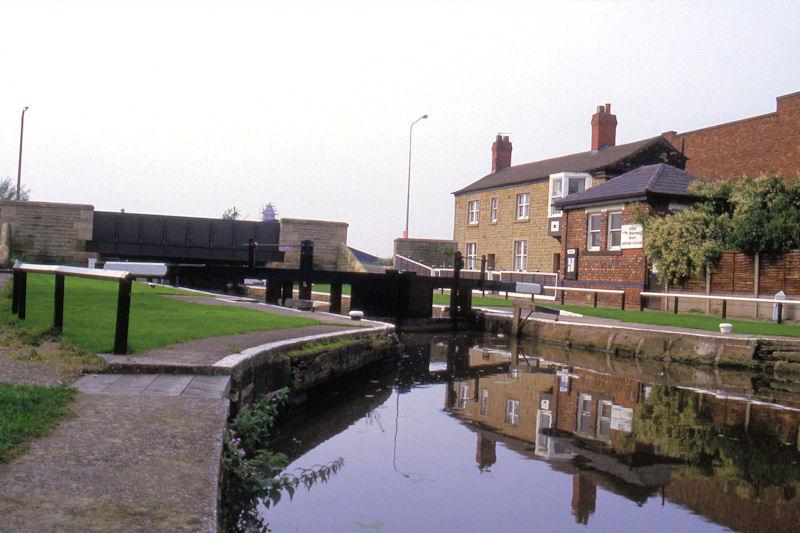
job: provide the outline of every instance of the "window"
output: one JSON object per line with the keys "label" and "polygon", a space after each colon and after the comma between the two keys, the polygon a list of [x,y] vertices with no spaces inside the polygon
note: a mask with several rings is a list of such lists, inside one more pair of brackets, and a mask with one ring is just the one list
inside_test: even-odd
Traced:
{"label": "window", "polygon": [[591,421],[592,399],[591,395],[587,394],[581,393],[578,402],[578,410],[577,431],[580,433],[584,433],[588,434],[591,433],[592,427]]}
{"label": "window", "polygon": [[559,253],[554,253],[553,256],[553,261],[552,272],[556,273],[560,272],[561,264],[561,254]]}
{"label": "window", "polygon": [[478,224],[479,220],[479,208],[480,204],[479,200],[468,201],[468,224]]}
{"label": "window", "polygon": [[470,397],[469,392],[470,394],[470,388],[469,384],[461,384],[460,389],[458,406],[461,408],[466,408],[468,405]]}
{"label": "window", "polygon": [[514,426],[518,425],[519,415],[519,400],[506,400],[505,422]]}
{"label": "window", "polygon": [[587,249],[591,251],[596,251],[600,249],[601,241],[601,213],[588,214],[587,229],[587,234],[588,238],[587,243]]}
{"label": "window", "polygon": [[517,208],[516,215],[517,220],[525,220],[529,218],[530,197],[530,193],[523,193],[521,194],[517,194],[516,198]]}
{"label": "window", "polygon": [[608,212],[608,236],[607,245],[609,250],[621,250],[621,240],[622,212]]}
{"label": "window", "polygon": [[549,199],[550,211],[549,216],[554,217],[560,217],[562,213],[561,209],[553,205],[555,200],[562,198],[568,195],[578,193],[592,186],[592,176],[587,174],[557,173],[550,176],[550,182]]}
{"label": "window", "polygon": [[476,270],[477,248],[476,243],[466,243],[466,259],[465,268],[469,270]]}
{"label": "window", "polygon": [[495,270],[496,266],[496,254],[488,254],[487,257],[487,270]]}
{"label": "window", "polygon": [[522,270],[526,270],[527,264],[527,241],[523,240],[518,241],[514,241],[514,254],[513,269],[518,271]]}
{"label": "window", "polygon": [[480,414],[484,416],[488,414],[488,405],[489,393],[488,389],[485,388],[481,390],[480,405]]}
{"label": "window", "polygon": [[611,421],[612,407],[613,405],[611,401],[607,400],[600,400],[598,405],[597,426],[597,437],[608,440],[610,437]]}
{"label": "window", "polygon": [[493,222],[497,222],[498,204],[498,198],[496,197],[492,197],[490,203],[490,221]]}

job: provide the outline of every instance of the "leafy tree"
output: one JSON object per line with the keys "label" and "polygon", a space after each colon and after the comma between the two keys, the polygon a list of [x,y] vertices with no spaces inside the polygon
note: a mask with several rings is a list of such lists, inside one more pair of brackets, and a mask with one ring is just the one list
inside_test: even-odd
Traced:
{"label": "leafy tree", "polygon": [[241,212],[234,206],[228,209],[223,213],[222,218],[224,220],[237,220],[242,218]]}
{"label": "leafy tree", "polygon": [[[0,181],[0,200],[16,200],[16,196],[17,190],[11,178],[7,177]],[[21,186],[20,191],[20,200],[25,201],[29,200],[29,190]]]}

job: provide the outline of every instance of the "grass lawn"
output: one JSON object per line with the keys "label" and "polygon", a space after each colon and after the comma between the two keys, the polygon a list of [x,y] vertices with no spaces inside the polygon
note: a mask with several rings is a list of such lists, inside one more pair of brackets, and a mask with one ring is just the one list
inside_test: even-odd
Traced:
{"label": "grass lawn", "polygon": [[[330,293],[330,284],[313,284],[312,291],[319,292]],[[342,284],[342,295],[351,295],[351,286],[348,284]],[[295,290],[299,289],[299,284],[295,284]]]}
{"label": "grass lawn", "polygon": [[65,387],[48,388],[44,387],[0,384],[0,464],[8,459],[13,448],[32,438],[45,436],[56,423],[70,415],[67,404],[74,397],[76,390]]}
{"label": "grass lawn", "polygon": [[[150,287],[144,283],[133,283],[129,329],[129,352],[143,352],[158,347],[180,342],[208,337],[267,330],[308,326],[320,323],[309,318],[277,315],[249,309],[202,304],[165,297],[165,295],[189,295],[193,293],[166,287]],[[93,353],[111,352],[113,348],[118,283],[101,280],[67,277],[65,281],[65,299],[63,340]],[[52,326],[53,310],[54,276],[46,274],[28,274],[26,319],[20,322],[10,311],[11,283],[8,283],[0,301],[0,324],[15,323],[34,333],[42,334]]]}

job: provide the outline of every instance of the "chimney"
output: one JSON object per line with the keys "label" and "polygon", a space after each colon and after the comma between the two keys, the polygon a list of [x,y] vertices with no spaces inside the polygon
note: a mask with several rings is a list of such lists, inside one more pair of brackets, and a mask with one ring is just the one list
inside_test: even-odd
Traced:
{"label": "chimney", "polygon": [[611,104],[606,102],[605,106],[598,106],[597,111],[592,117],[591,121],[592,129],[591,150],[597,150],[609,146],[615,146],[617,119],[615,115],[611,114]]}
{"label": "chimney", "polygon": [[492,146],[492,172],[496,172],[511,166],[512,143],[510,142],[509,137],[498,134],[495,141]]}

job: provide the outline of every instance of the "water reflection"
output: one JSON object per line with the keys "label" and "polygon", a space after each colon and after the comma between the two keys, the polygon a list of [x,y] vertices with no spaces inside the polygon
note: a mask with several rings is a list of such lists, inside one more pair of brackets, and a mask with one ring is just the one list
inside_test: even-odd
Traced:
{"label": "water reflection", "polygon": [[691,530],[800,531],[800,501],[796,492],[800,479],[800,384],[766,375],[640,362],[495,337],[414,335],[403,338],[406,354],[399,369],[387,369],[314,393],[302,418],[286,429],[285,450],[301,465],[343,455],[348,466],[328,486],[269,510],[267,518],[276,530],[349,530],[375,526],[388,530],[489,530],[563,530],[588,527],[609,531],[635,524],[637,530]]}

